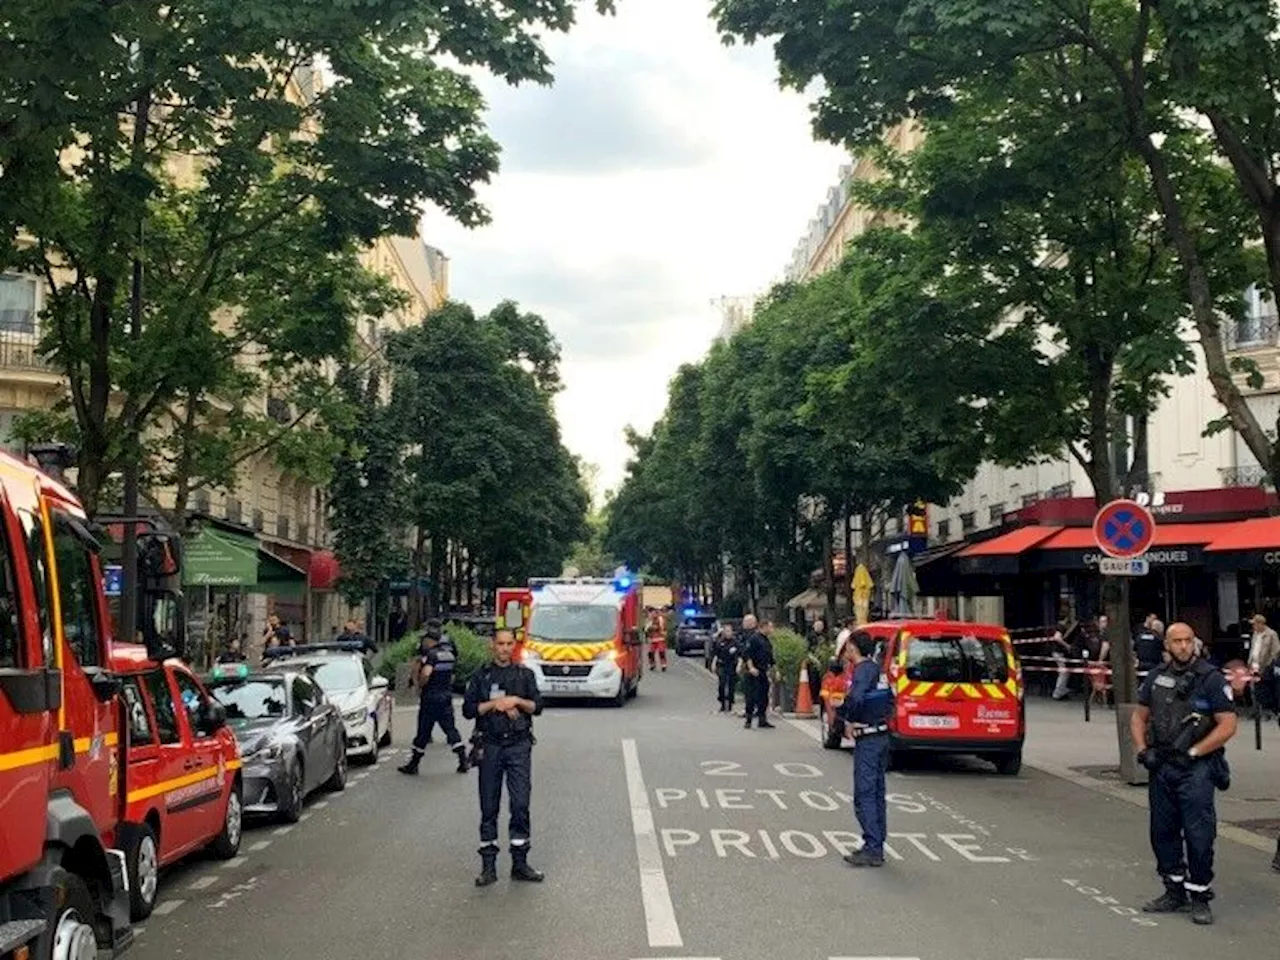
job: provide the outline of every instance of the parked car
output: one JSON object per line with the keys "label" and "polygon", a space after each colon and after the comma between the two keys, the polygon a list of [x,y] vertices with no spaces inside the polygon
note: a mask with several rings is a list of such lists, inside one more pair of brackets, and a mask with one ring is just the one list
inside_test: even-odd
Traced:
{"label": "parked car", "polygon": [[339,709],[344,723],[346,749],[348,758],[360,758],[371,764],[377,761],[380,747],[391,744],[394,701],[388,679],[374,673],[371,662],[344,642],[289,648],[273,648],[273,662],[265,669],[269,671],[284,669],[304,671]]}
{"label": "parked car", "polygon": [[226,709],[228,724],[238,739],[243,764],[242,773],[245,814],[270,814],[286,822],[298,821],[307,796],[322,786],[337,792],[345,789],[347,772],[345,734],[341,714],[304,670],[284,669],[254,672],[244,663],[216,666],[209,683],[212,694]]}
{"label": "parked car", "polygon": [[678,626],[675,639],[675,650],[679,657],[695,651],[704,655],[712,643],[714,638],[717,620],[713,614],[684,614]]}
{"label": "parked car", "polygon": [[139,922],[150,915],[157,901],[161,868],[206,847],[223,860],[236,856],[242,833],[241,761],[236,739],[227,727],[225,710],[184,663],[175,659],[159,662],[149,659],[143,645],[114,644],[110,668],[121,678],[128,733],[122,780],[126,806],[124,816],[116,828],[116,846],[125,853],[132,919]]}

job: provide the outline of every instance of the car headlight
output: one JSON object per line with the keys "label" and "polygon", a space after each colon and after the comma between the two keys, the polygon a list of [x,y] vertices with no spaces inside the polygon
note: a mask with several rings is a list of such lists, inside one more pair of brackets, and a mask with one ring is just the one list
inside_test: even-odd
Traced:
{"label": "car headlight", "polygon": [[251,753],[247,759],[251,763],[263,763],[277,760],[283,755],[283,744],[277,742],[273,742]]}
{"label": "car headlight", "polygon": [[599,661],[616,661],[618,658],[618,652],[615,648],[602,651],[594,658]]}
{"label": "car headlight", "polygon": [[350,723],[358,723],[363,721],[367,716],[366,711],[361,707],[356,709],[347,711],[343,713],[343,720]]}

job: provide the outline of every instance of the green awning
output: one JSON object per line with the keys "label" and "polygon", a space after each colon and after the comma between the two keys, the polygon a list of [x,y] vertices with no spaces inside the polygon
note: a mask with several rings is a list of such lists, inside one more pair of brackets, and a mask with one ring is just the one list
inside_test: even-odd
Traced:
{"label": "green awning", "polygon": [[225,587],[253,586],[259,582],[258,544],[255,538],[206,525],[194,536],[187,538],[184,547],[184,567],[182,581],[184,586]]}
{"label": "green awning", "polygon": [[282,597],[305,597],[308,581],[307,572],[264,549],[259,549],[258,554],[256,593],[269,594]]}

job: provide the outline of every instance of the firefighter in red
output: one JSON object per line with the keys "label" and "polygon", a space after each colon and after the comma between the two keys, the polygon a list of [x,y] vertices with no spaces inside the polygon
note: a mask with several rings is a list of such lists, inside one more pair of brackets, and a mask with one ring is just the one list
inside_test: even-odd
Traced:
{"label": "firefighter in red", "polygon": [[650,610],[645,632],[648,643],[648,656],[649,666],[651,670],[657,669],[657,663],[660,659],[662,672],[667,670],[667,658],[666,625],[662,616],[658,610]]}

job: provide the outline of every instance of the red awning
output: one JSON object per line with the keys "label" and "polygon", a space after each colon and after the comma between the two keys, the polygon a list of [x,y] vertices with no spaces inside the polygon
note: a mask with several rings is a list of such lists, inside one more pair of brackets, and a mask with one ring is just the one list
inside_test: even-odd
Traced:
{"label": "red awning", "polygon": [[[1247,522],[1236,521],[1232,522],[1218,522],[1167,524],[1157,523],[1152,547],[1194,546],[1215,543],[1217,538],[1227,535]],[[1039,544],[1039,550],[1087,550],[1098,549],[1092,527],[1070,527],[1062,530],[1054,536]]]}
{"label": "red awning", "polygon": [[308,566],[308,574],[310,587],[315,590],[331,590],[341,574],[339,563],[334,553],[326,550],[316,550],[311,554]]}
{"label": "red awning", "polygon": [[973,544],[957,554],[957,558],[992,556],[1015,556],[1040,545],[1049,538],[1063,530],[1061,526],[1040,526],[1036,525],[1019,528],[986,541]]}
{"label": "red awning", "polygon": [[1223,525],[1225,529],[1209,542],[1206,551],[1211,552],[1266,550],[1280,549],[1280,517],[1268,517],[1244,520],[1233,524]]}

